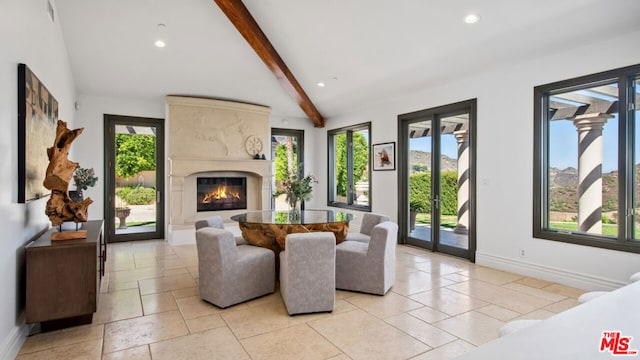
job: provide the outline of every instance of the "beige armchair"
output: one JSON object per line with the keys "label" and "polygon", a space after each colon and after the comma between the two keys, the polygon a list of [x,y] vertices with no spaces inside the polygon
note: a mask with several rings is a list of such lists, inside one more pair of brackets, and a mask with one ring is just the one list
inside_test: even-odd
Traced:
{"label": "beige armchair", "polygon": [[271,250],[250,245],[243,245],[237,246],[232,233],[228,231],[211,227],[205,227],[196,231],[196,236],[199,271],[199,282],[200,298],[222,308],[237,304],[260,296],[274,292],[275,282],[275,255]]}
{"label": "beige armchair", "polygon": [[364,213],[361,224],[359,233],[349,233],[346,238],[346,240],[357,241],[367,243],[370,241],[371,232],[375,226],[383,222],[391,220],[388,216],[379,214],[371,213]]}
{"label": "beige armchair", "polygon": [[285,241],[285,250],[280,253],[280,290],[287,310],[290,315],[302,313],[323,312],[333,311],[335,304],[335,264],[336,242],[335,235],[331,232],[310,232],[308,233],[297,233],[287,235]]}
{"label": "beige armchair", "polygon": [[[225,229],[223,218],[219,216],[212,216],[204,219],[197,220],[195,223],[195,227],[196,231],[204,227],[210,227],[220,229]],[[235,235],[234,238],[237,245],[248,245],[249,243],[240,235]]]}
{"label": "beige armchair", "polygon": [[386,221],[372,228],[369,243],[354,241],[344,241],[336,246],[336,288],[341,289],[383,295],[390,289],[394,282],[395,266],[395,248],[397,240],[398,225],[390,221]]}
{"label": "beige armchair", "polygon": [[211,227],[220,229],[224,229],[224,225],[223,218],[219,216],[212,216],[207,218],[198,220],[195,223],[195,227],[196,231],[204,227]]}

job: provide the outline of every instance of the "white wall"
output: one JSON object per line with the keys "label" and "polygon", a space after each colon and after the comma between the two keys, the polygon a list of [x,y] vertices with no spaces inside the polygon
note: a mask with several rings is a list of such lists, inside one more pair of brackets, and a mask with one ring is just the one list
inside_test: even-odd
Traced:
{"label": "white wall", "polygon": [[75,150],[74,159],[80,163],[83,168],[94,168],[98,181],[94,187],[84,191],[85,196],[89,196],[94,202],[89,208],[89,219],[103,219],[104,199],[104,149],[103,138],[104,114],[165,119],[165,105],[164,98],[154,101],[103,97],[80,94],[78,98],[78,109],[76,113],[76,127],[85,127],[82,134],[74,144]]}
{"label": "white wall", "polygon": [[[397,141],[397,115],[474,98],[478,98],[477,151],[477,263],[538,277],[586,289],[610,288],[625,283],[629,275],[640,270],[640,255],[544,240],[532,238],[533,134],[533,86],[640,63],[640,48],[629,44],[637,43],[640,33],[636,32],[599,43],[584,44],[560,53],[548,54],[519,63],[471,76],[465,76],[411,93],[403,93],[398,96],[328,121],[326,129],[317,130],[318,146],[326,149],[326,130],[372,120],[372,143]],[[397,220],[397,172],[373,172],[373,211],[386,214]],[[322,180],[327,178],[327,152],[315,152],[318,174]],[[317,197],[326,198],[326,187],[322,187]],[[518,256],[521,249],[525,250],[525,257]]]}
{"label": "white wall", "polygon": [[18,161],[17,144],[18,123],[17,118],[17,63],[26,63],[55,97],[59,104],[59,116],[73,126],[74,120],[73,106],[75,94],[74,85],[63,39],[59,24],[50,21],[46,12],[46,2],[42,0],[3,0],[0,11],[0,129],[0,181],[0,222],[2,249],[0,253],[0,302],[0,358],[13,359],[29,331],[24,324],[24,282],[25,270],[24,245],[35,237],[41,231],[49,227],[49,222],[44,213],[47,198],[23,204],[17,204],[18,185],[17,178]]}

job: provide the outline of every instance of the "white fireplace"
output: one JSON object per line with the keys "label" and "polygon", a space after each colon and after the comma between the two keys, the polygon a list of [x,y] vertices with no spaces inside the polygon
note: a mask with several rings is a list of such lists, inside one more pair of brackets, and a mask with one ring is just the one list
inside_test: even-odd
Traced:
{"label": "white fireplace", "polygon": [[[253,105],[218,100],[172,96],[167,96],[168,144],[169,169],[168,224],[167,239],[171,245],[195,243],[195,220],[214,215],[222,216],[226,223],[232,215],[253,210],[269,209],[271,202],[271,182],[272,160],[254,160],[255,154],[270,156],[269,108]],[[197,211],[197,199],[196,182],[198,177],[246,177],[246,210]]]}

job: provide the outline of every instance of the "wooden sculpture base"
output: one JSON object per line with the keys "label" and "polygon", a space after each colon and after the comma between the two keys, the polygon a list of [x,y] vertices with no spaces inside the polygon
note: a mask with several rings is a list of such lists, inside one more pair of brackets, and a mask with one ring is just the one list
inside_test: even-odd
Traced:
{"label": "wooden sculpture base", "polygon": [[78,230],[76,231],[67,231],[55,232],[51,233],[51,237],[50,237],[52,241],[64,240],[83,239],[87,238],[87,230]]}

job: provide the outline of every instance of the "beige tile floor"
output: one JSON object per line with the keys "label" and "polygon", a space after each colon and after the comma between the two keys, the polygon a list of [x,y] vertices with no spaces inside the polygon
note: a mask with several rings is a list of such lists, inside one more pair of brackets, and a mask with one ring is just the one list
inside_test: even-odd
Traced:
{"label": "beige tile floor", "polygon": [[197,285],[198,277],[196,245],[170,246],[160,240],[110,244],[108,251],[107,273],[103,279],[97,311],[91,325],[32,335],[26,340],[17,359],[341,359],[445,359],[452,358],[496,338],[499,327],[507,321],[518,318],[543,319],[576,305],[576,299],[583,291],[561,285],[479,266],[460,259],[441,255],[406,246],[397,246],[395,285],[387,295],[379,296],[343,291],[336,291],[336,309],[331,313],[288,316],[279,292],[225,309],[220,309],[199,299]]}

